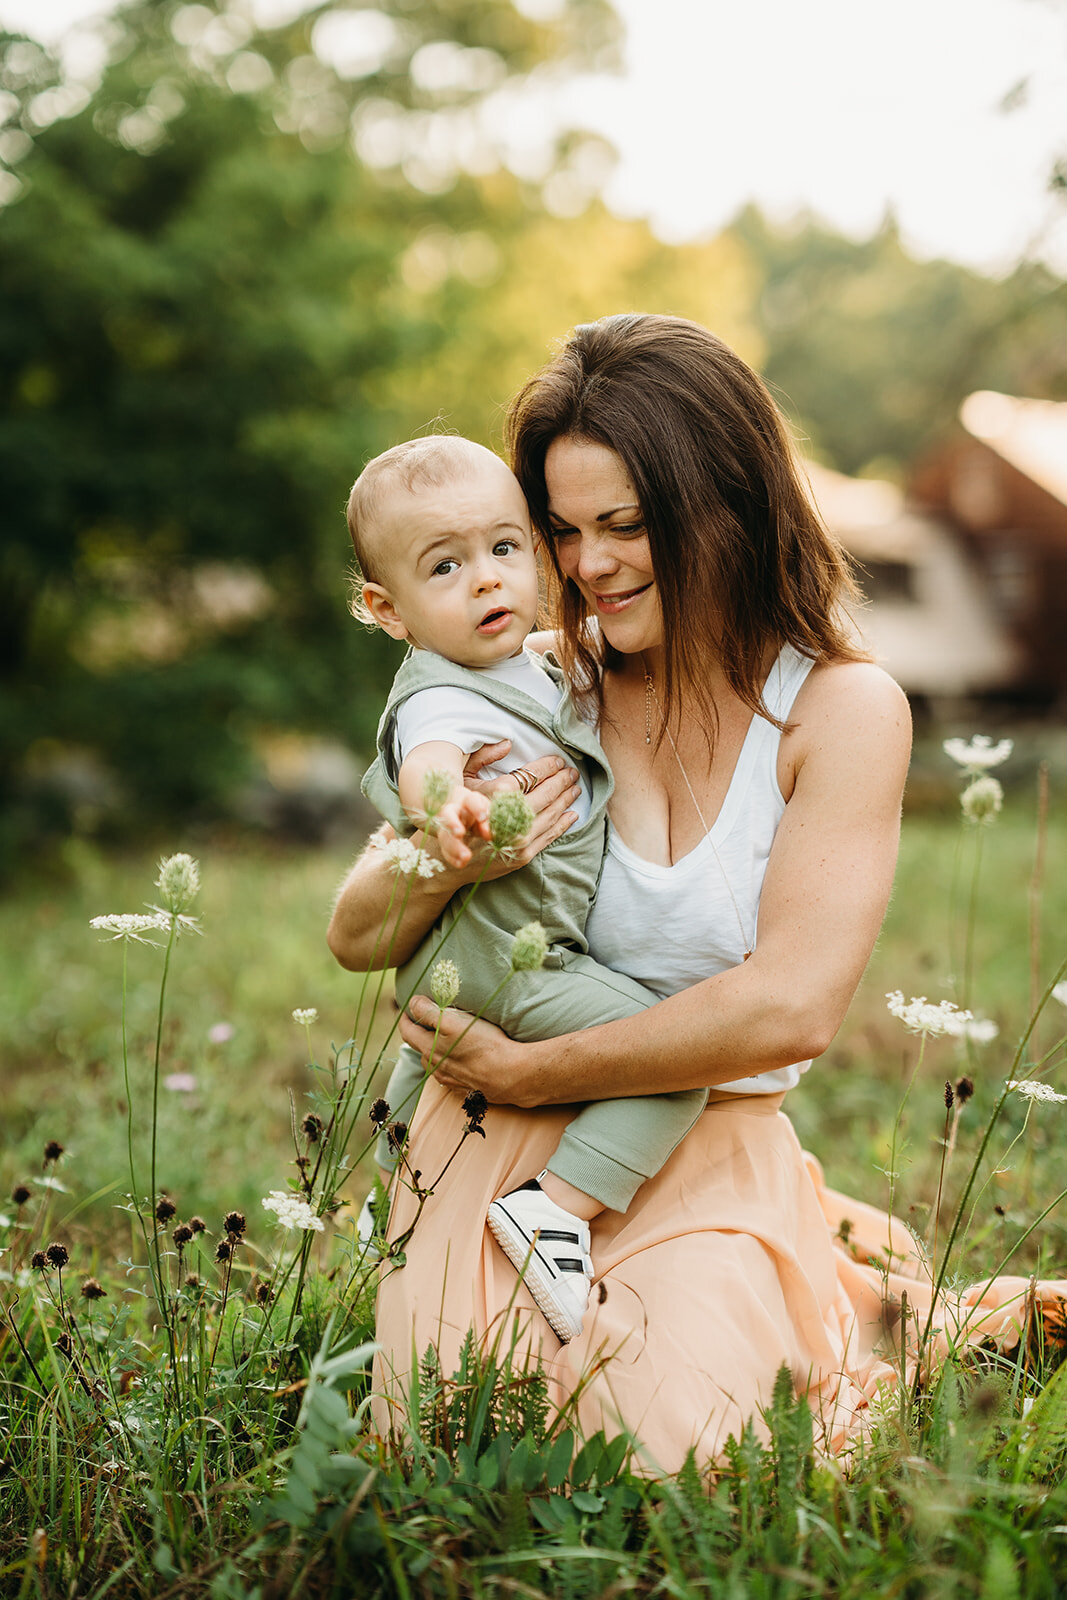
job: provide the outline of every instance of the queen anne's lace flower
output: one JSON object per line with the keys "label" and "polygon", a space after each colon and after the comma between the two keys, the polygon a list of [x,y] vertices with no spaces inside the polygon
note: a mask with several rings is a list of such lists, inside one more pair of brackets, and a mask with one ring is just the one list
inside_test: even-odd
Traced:
{"label": "queen anne's lace flower", "polygon": [[305,1026],[309,1026],[317,1020],[318,1016],[317,1008],[297,1008],[292,1011],[292,1020],[299,1025]]}
{"label": "queen anne's lace flower", "polygon": [[974,735],[969,743],[960,738],[951,738],[943,742],[943,748],[947,755],[968,771],[980,774],[1003,763],[1012,753],[1014,742],[1010,739],[1002,739],[995,746],[988,735]]}
{"label": "queen anne's lace flower", "polygon": [[1067,1103],[1067,1095],[1056,1092],[1049,1084],[1035,1080],[1021,1080],[1007,1082],[1007,1088],[1031,1100],[1052,1103]]}
{"label": "queen anne's lace flower", "polygon": [[324,1231],[324,1224],[322,1218],[317,1216],[307,1201],[289,1191],[272,1191],[268,1196],[262,1199],[262,1206],[269,1211],[276,1213],[278,1222],[287,1228],[293,1228],[305,1231]]}
{"label": "queen anne's lace flower", "polygon": [[145,936],[150,932],[168,933],[170,929],[170,915],[162,911],[156,911],[151,914],[109,914],[91,918],[89,926],[95,930],[109,934],[114,940],[130,940],[152,944],[158,942]]}
{"label": "queen anne's lace flower", "polygon": [[926,1036],[938,1036],[946,1034],[961,1036],[974,1019],[971,1011],[961,1011],[950,1001],[931,1003],[924,997],[912,997],[911,1002],[905,1002],[900,990],[886,993],[886,998],[889,1011],[903,1022],[910,1031]]}
{"label": "queen anne's lace flower", "polygon": [[413,875],[427,879],[444,870],[444,865],[408,840],[397,838],[386,842],[372,840],[385,859],[393,864],[398,872],[406,876]]}
{"label": "queen anne's lace flower", "polygon": [[967,1013],[959,1012],[949,1018],[943,1031],[952,1036],[967,1039],[976,1044],[989,1043],[999,1035],[999,1027],[992,1019],[972,1017]]}

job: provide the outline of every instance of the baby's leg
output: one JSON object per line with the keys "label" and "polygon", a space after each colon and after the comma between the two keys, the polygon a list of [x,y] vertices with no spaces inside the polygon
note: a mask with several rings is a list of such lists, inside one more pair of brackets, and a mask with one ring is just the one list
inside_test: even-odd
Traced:
{"label": "baby's leg", "polygon": [[[703,1110],[708,1091],[701,1089],[587,1104],[569,1125],[545,1172],[495,1201],[487,1214],[491,1232],[519,1272],[554,1330],[565,1343],[581,1331],[593,1273],[587,1223],[605,1208],[625,1211],[642,1183],[657,1172]],[[547,1038],[636,1014],[658,998],[635,982],[575,952],[552,951],[545,969],[517,975],[506,991],[498,1020],[507,1032],[524,1039]]]}
{"label": "baby's leg", "polygon": [[[659,1171],[705,1108],[709,1091],[705,1088],[640,1097],[615,1099],[588,1103],[567,1127],[548,1165],[548,1178],[542,1181],[542,1188],[560,1204],[567,1203],[561,1196],[566,1189],[589,1197],[597,1209],[580,1215],[593,1216],[603,1208],[626,1212],[640,1186]],[[558,1181],[559,1189],[550,1188],[551,1179]]]}

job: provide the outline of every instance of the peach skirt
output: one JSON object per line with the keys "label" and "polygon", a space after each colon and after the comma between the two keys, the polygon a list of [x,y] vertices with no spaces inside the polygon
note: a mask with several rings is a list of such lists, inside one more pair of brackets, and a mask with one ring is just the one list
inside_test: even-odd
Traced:
{"label": "peach skirt", "polygon": [[[817,1163],[802,1151],[778,1096],[716,1096],[660,1173],[640,1190],[628,1214],[605,1212],[590,1229],[596,1277],[582,1338],[561,1347],[483,1223],[490,1200],[541,1171],[575,1108],[489,1108],[484,1139],[470,1136],[424,1208],[406,1249],[406,1266],[383,1270],[377,1317],[377,1425],[388,1430],[393,1405],[400,1406],[413,1359],[435,1344],[445,1375],[455,1370],[468,1328],[486,1348],[516,1349],[514,1360],[540,1359],[556,1406],[577,1393],[576,1421],[583,1433],[628,1431],[639,1440],[645,1471],[675,1471],[693,1446],[701,1463],[713,1462],[749,1419],[758,1427],[783,1362],[812,1407],[820,1449],[841,1452],[862,1432],[871,1402],[899,1383],[902,1345],[913,1357],[932,1302],[931,1269],[907,1229],[878,1210],[826,1189]],[[1025,1278],[1003,1278],[941,1297],[932,1351],[987,1339],[1003,1350],[1017,1345],[1039,1300],[1047,1320],[1061,1324],[1067,1282],[1035,1286]],[[424,1183],[432,1183],[454,1149],[464,1123],[458,1099],[430,1081],[422,1094],[408,1152]],[[411,1224],[416,1204],[403,1188],[395,1201],[388,1234],[395,1239]]]}

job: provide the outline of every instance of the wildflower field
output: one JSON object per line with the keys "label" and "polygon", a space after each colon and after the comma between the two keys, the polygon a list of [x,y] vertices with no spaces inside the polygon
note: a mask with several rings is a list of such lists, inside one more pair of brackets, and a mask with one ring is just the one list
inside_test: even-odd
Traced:
{"label": "wildflower field", "polygon": [[[577,1438],[570,1416],[553,1413],[538,1375],[470,1351],[458,1375],[424,1366],[394,1437],[380,1440],[366,1425],[374,1275],[354,1222],[370,1180],[371,1115],[394,1022],[389,986],[343,974],[327,954],[323,930],[346,859],[205,838],[159,871],[148,852],[113,858],[71,845],[60,877],[25,885],[0,908],[6,979],[0,1001],[4,1128],[0,1228],[0,1588],[2,1596],[565,1595],[1059,1595],[1067,1586],[1067,1391],[1060,1326],[1030,1318],[1014,1350],[962,1353],[901,1394],[847,1462],[815,1456],[806,1408],[781,1381],[769,1413],[770,1443],[746,1433],[713,1476],[694,1463],[673,1480],[640,1477],[628,1439]],[[1003,798],[979,758],[966,775],[970,812],[908,816],[894,901],[870,967],[837,1041],[790,1096],[787,1110],[833,1186],[895,1211],[936,1254],[947,1287],[1001,1270],[1067,1277],[1061,1097],[1067,1093],[1067,806],[1055,783],[1047,810],[1022,786]],[[457,1109],[457,1150],[480,1116]]]}

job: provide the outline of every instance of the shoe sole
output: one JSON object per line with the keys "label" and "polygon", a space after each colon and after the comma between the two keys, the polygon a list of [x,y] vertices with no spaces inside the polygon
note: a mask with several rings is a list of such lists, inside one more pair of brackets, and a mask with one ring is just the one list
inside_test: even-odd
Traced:
{"label": "shoe sole", "polygon": [[535,1302],[561,1343],[567,1343],[582,1332],[582,1323],[569,1316],[553,1297],[556,1279],[539,1253],[536,1238],[527,1235],[518,1223],[507,1213],[499,1202],[493,1202],[488,1211],[487,1223],[494,1238],[529,1290]]}

